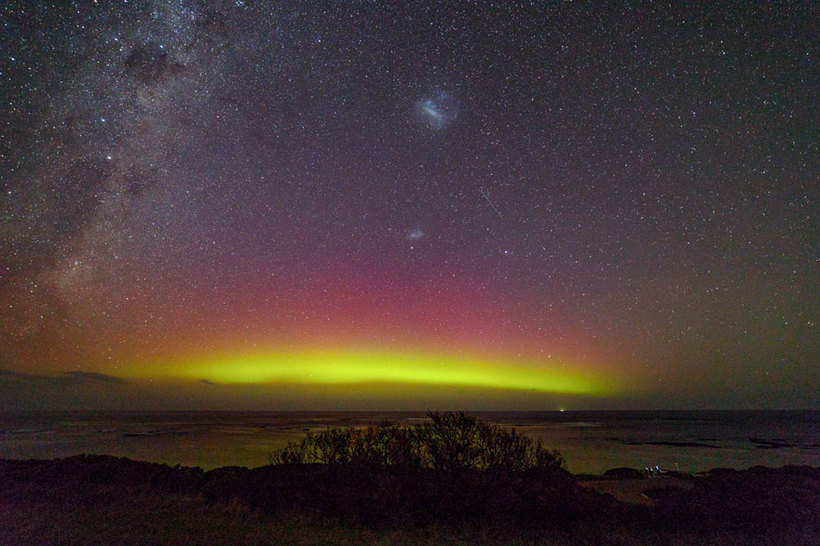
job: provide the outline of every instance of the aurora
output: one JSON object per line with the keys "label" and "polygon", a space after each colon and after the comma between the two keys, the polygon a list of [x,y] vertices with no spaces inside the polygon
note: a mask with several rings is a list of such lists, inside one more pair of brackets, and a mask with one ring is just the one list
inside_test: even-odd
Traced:
{"label": "aurora", "polygon": [[409,2],[138,2],[5,2],[6,46],[0,60],[3,103],[0,145],[0,409],[182,409],[323,410],[448,408],[470,410],[817,408],[820,389],[817,188],[816,84],[812,3],[747,3],[701,10],[682,4],[623,10],[564,2],[437,3],[428,7]]}
{"label": "aurora", "polygon": [[[381,351],[335,351],[263,352],[238,356],[213,357],[171,367],[172,373],[177,379],[198,380],[224,384],[271,383],[331,385],[381,383],[472,387],[508,390],[591,395],[612,391],[612,387],[605,389],[602,382],[591,375],[479,358],[467,358],[385,350]],[[157,368],[144,370],[149,374],[162,372]]]}

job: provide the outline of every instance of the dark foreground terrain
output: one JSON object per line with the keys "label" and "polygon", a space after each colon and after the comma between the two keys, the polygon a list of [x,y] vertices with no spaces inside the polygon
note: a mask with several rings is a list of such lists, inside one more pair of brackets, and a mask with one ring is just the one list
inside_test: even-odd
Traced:
{"label": "dark foreground terrain", "polygon": [[647,480],[641,502],[621,502],[612,495],[600,492],[641,478],[624,471],[583,483],[602,487],[582,487],[576,477],[560,469],[520,471],[448,471],[414,468],[375,469],[348,465],[286,464],[251,469],[228,467],[205,472],[197,468],[174,467],[105,456],[79,456],[57,460],[35,461],[0,460],[0,544],[138,544],[415,543],[702,544],[820,544],[820,469],[807,467],[753,468],[743,471],[717,470],[695,477]]}

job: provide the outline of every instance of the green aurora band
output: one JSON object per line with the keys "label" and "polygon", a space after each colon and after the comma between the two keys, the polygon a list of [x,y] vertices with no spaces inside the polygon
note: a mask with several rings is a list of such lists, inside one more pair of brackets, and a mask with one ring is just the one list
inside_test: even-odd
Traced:
{"label": "green aurora band", "polygon": [[180,379],[201,380],[226,384],[260,384],[265,383],[335,385],[377,383],[453,386],[558,393],[596,395],[611,393],[615,390],[609,381],[604,382],[588,373],[568,372],[487,360],[446,357],[402,352],[322,352],[293,353],[272,352],[249,355],[207,359],[199,362],[164,368],[160,375],[173,375]]}

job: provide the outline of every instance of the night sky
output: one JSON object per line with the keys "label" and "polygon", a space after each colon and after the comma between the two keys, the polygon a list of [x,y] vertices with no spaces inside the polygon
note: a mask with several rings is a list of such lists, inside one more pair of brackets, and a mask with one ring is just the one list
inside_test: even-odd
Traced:
{"label": "night sky", "polygon": [[161,0],[51,2],[11,0],[0,7],[0,408],[512,409],[663,408],[819,408],[820,294],[818,7],[814,2],[624,3],[610,9],[593,2],[288,2]]}

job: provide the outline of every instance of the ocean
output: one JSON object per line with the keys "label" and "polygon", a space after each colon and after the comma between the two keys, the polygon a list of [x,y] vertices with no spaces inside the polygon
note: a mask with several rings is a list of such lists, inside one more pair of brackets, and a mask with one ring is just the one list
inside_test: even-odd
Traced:
{"label": "ocean", "polygon": [[[776,467],[787,465],[807,465],[820,467],[820,411],[553,411],[549,412],[471,412],[475,417],[507,427],[511,427],[563,453],[570,472],[598,474],[615,467],[652,468],[696,472],[722,467],[741,469],[757,465]],[[207,469],[233,465],[251,467],[266,465],[272,451],[302,437],[307,430],[315,431],[332,426],[360,426],[385,420],[408,425],[424,420],[425,412],[209,412],[199,411],[153,412],[6,412],[0,413],[0,458],[25,459],[52,459],[83,453],[106,454],[173,465],[198,466]]]}

